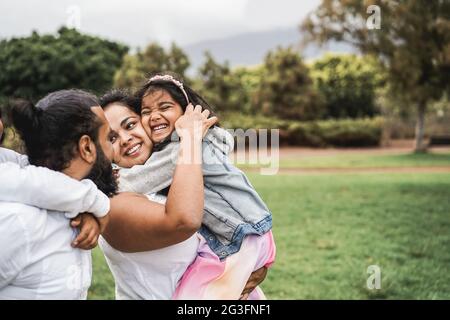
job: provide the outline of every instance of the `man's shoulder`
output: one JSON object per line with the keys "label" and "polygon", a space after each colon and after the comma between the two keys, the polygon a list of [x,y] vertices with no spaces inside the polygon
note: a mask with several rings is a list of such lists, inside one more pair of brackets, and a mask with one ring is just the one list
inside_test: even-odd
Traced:
{"label": "man's shoulder", "polygon": [[5,201],[0,201],[0,212],[1,212],[0,216],[5,214],[20,215],[26,212],[40,213],[40,212],[44,210],[42,209],[22,203]]}
{"label": "man's shoulder", "polygon": [[[12,202],[6,202],[0,201],[0,229],[9,228],[13,228],[15,227],[20,228],[37,225],[37,220],[42,217],[46,214],[46,210],[20,203]],[[10,222],[15,221],[20,221],[20,224],[14,225],[10,225],[6,222]]]}

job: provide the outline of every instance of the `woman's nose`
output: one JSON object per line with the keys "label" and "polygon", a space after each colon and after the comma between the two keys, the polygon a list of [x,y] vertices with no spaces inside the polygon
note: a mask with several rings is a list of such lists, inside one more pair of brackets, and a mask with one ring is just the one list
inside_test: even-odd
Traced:
{"label": "woman's nose", "polygon": [[128,143],[132,138],[132,136],[127,132],[120,132],[119,134],[121,142],[122,147],[123,146],[126,146]]}

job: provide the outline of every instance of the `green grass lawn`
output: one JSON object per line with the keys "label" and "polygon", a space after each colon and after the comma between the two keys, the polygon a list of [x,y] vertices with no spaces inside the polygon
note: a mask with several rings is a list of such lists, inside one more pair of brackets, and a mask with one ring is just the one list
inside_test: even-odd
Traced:
{"label": "green grass lawn", "polygon": [[[450,174],[347,174],[262,176],[255,174],[249,174],[251,181],[272,210],[274,217],[274,233],[277,245],[277,260],[262,286],[269,299],[450,299],[450,188]],[[94,252],[94,276],[89,298],[94,299],[110,299],[114,297],[114,283],[99,249]],[[381,269],[381,290],[369,290],[366,286],[368,265],[378,265]]]}
{"label": "green grass lawn", "polygon": [[[351,153],[353,154],[323,155],[317,155],[293,158],[287,157],[280,159],[280,168],[302,168],[306,169],[311,168],[372,168],[395,167],[431,167],[450,166],[450,153],[433,153],[417,154],[413,153],[407,154],[377,155]],[[260,165],[243,164],[238,166],[242,168],[255,167],[259,167]]]}

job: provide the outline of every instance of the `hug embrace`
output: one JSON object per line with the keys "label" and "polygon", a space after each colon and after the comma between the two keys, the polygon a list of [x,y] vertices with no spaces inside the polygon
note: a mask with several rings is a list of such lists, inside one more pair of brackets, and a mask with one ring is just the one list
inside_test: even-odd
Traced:
{"label": "hug embrace", "polygon": [[[63,90],[50,93],[35,105],[24,102],[14,104],[10,110],[11,122],[24,142],[26,156],[0,147],[0,240],[4,245],[0,249],[0,299],[86,299],[92,276],[91,249],[99,244],[115,280],[116,299],[266,299],[259,286],[275,259],[275,245],[272,233],[272,214],[245,175],[230,162],[229,154],[233,149],[233,137],[217,124],[218,120],[205,100],[173,74],[157,74],[148,78],[138,91],[132,93],[125,90],[112,90],[100,98],[81,90]],[[4,134],[0,119],[0,135]]]}

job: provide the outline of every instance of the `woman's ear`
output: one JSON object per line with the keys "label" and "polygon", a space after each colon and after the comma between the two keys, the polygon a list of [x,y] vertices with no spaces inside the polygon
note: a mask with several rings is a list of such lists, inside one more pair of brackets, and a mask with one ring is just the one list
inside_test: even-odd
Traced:
{"label": "woman's ear", "polygon": [[89,164],[91,165],[95,163],[97,155],[96,147],[94,142],[92,140],[88,135],[83,135],[80,139],[78,145],[79,153],[81,158]]}

